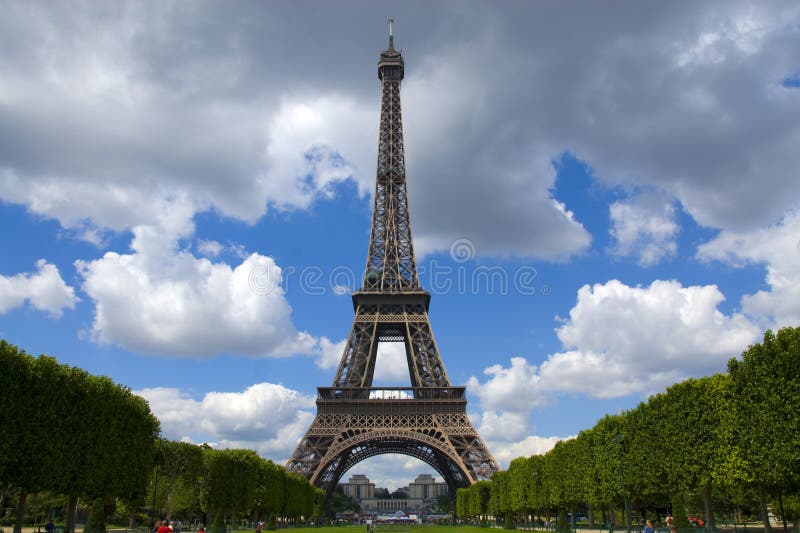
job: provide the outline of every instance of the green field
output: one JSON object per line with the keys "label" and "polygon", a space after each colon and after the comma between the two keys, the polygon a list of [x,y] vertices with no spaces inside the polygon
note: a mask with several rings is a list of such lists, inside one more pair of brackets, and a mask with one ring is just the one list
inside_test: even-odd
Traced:
{"label": "green field", "polygon": [[[487,528],[481,528],[473,526],[450,526],[428,525],[399,525],[382,524],[374,526],[374,533],[454,533],[458,532],[473,533],[487,533]],[[367,533],[367,527],[362,525],[357,526],[336,526],[312,528],[308,531],[323,533]]]}

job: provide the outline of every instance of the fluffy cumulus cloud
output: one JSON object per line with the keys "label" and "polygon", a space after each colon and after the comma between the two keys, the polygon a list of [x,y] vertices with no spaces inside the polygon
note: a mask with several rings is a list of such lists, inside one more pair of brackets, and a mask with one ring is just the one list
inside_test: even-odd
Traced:
{"label": "fluffy cumulus cloud", "polygon": [[513,357],[510,362],[510,366],[494,365],[485,369],[483,374],[489,377],[483,384],[474,376],[467,381],[467,389],[469,393],[476,396],[481,411],[470,414],[470,418],[503,468],[507,467],[509,461],[517,456],[545,452],[560,438],[556,437],[540,437],[531,435],[530,414],[537,407],[544,405],[548,399],[541,389],[541,379],[536,366],[529,364],[523,357]]}
{"label": "fluffy cumulus cloud", "polygon": [[279,289],[281,271],[271,258],[254,253],[234,268],[224,263],[217,263],[183,252],[167,257],[154,269],[148,263],[149,258],[138,254],[120,254],[108,251],[101,259],[77,263],[84,280],[83,289],[94,301],[96,306],[92,332],[94,339],[102,343],[114,343],[134,352],[202,357],[225,353],[277,356],[313,352],[315,343],[309,335],[296,331],[291,322],[291,309]]}
{"label": "fluffy cumulus cloud", "polygon": [[257,383],[240,392],[209,392],[200,399],[196,399],[186,393],[174,388],[151,388],[134,391],[149,402],[152,412],[161,420],[162,432],[169,439],[196,442],[207,442],[221,448],[250,448],[279,463],[285,462],[313,419],[314,398],[276,384]]}
{"label": "fluffy cumulus cloud", "polygon": [[611,234],[614,241],[610,253],[621,256],[635,256],[641,266],[653,266],[662,260],[675,256],[677,249],[676,238],[679,228],[675,218],[675,206],[664,195],[652,192],[638,194],[627,200],[615,202],[610,206]]}
{"label": "fluffy cumulus cloud", "polygon": [[555,446],[558,441],[568,439],[573,437],[555,437],[557,436],[545,437],[531,435],[521,440],[507,444],[500,442],[494,443],[490,441],[490,448],[496,460],[500,463],[501,467],[505,469],[513,459],[520,457],[528,457],[532,455],[541,455],[546,453]]}
{"label": "fluffy cumulus cloud", "polygon": [[725,298],[715,285],[683,287],[678,281],[656,281],[645,287],[632,287],[614,279],[604,284],[586,285],[579,290],[576,304],[556,332],[565,350],[552,354],[538,367],[519,357],[511,358],[510,366],[494,365],[483,371],[490,378],[483,382],[472,376],[468,382],[468,390],[477,397],[483,413],[474,417],[481,427],[492,433],[499,429],[514,434],[526,431],[527,416],[535,407],[546,405],[554,393],[573,392],[604,398],[659,391],[667,385],[690,376],[702,375],[721,370],[728,359],[738,354],[759,336],[760,328],[740,312],[726,315],[717,308]]}
{"label": "fluffy cumulus cloud", "polygon": [[769,290],[761,290],[742,297],[742,310],[766,327],[777,328],[788,326],[797,326],[800,322],[800,210],[789,214],[779,223],[766,228],[750,231],[724,231],[715,239],[701,246],[698,251],[698,255],[701,259],[723,261],[732,265],[741,266],[750,263],[762,264],[766,266],[766,282],[769,286]]}
{"label": "fluffy cumulus cloud", "polygon": [[137,353],[202,357],[225,353],[276,356],[315,352],[318,348],[316,340],[306,333],[297,331],[291,322],[291,309],[281,289],[281,271],[272,258],[252,253],[236,267],[196,256],[178,247],[179,240],[192,235],[191,206],[177,198],[154,225],[134,226],[130,254],[108,252],[94,261],[76,261],[76,266],[83,279],[82,289],[96,304],[91,334],[97,342],[116,344]]}
{"label": "fluffy cumulus cloud", "polygon": [[12,276],[6,276],[0,275],[0,315],[22,305],[26,302],[36,310],[43,311],[54,317],[60,317],[65,309],[74,309],[76,304],[79,300],[75,294],[74,288],[66,284],[55,265],[48,263],[43,259],[36,262],[37,269],[36,273],[23,273]]}
{"label": "fluffy cumulus cloud", "polygon": [[577,304],[571,309],[569,317],[556,331],[566,350],[549,356],[541,366],[539,374],[545,387],[552,390],[583,392],[599,397],[614,397],[640,392],[654,392],[673,382],[695,375],[702,375],[722,370],[726,361],[739,353],[758,337],[760,328],[740,313],[725,315],[717,308],[725,298],[715,285],[683,287],[678,281],[656,281],[645,287],[630,287],[614,279],[604,284],[586,285],[579,290]]}
{"label": "fluffy cumulus cloud", "polygon": [[344,349],[346,345],[347,339],[344,339],[338,342],[333,342],[326,337],[321,337],[319,341],[320,349],[315,361],[316,365],[323,370],[330,370],[338,368]]}
{"label": "fluffy cumulus cloud", "polygon": [[658,392],[668,385],[686,378],[721,371],[727,360],[738,354],[759,336],[761,329],[741,313],[723,314],[718,307],[725,297],[715,285],[685,287],[675,281],[656,281],[645,287],[631,287],[614,279],[604,284],[586,285],[579,290],[576,304],[556,332],[565,350],[552,354],[538,367],[519,357],[511,358],[509,367],[494,365],[483,370],[488,379],[483,382],[473,376],[467,382],[468,391],[477,397],[480,412],[471,414],[471,418],[500,462],[507,462],[517,456],[546,451],[562,438],[531,435],[530,414],[536,408],[554,401],[560,393],[574,393],[603,398]]}
{"label": "fluffy cumulus cloud", "polygon": [[[352,178],[360,180],[362,192],[366,192],[372,181],[370,167],[375,149],[372,143],[363,143],[366,132],[374,129],[376,114],[350,98],[337,95],[330,97],[322,97],[311,100],[285,100],[268,126],[268,141],[266,157],[270,163],[268,174],[265,178],[268,199],[279,199],[276,204],[291,207],[305,207],[317,196],[331,196],[333,184]],[[339,149],[343,150],[347,159],[340,153]]]}
{"label": "fluffy cumulus cloud", "polygon": [[480,383],[478,379],[473,376],[467,382],[468,391],[477,396],[482,407],[486,410],[501,410],[513,412],[523,412],[544,403],[543,399],[539,394],[540,379],[537,372],[537,367],[529,364],[523,357],[512,357],[510,366],[506,368],[498,364],[485,369],[484,374],[490,377],[485,383]]}

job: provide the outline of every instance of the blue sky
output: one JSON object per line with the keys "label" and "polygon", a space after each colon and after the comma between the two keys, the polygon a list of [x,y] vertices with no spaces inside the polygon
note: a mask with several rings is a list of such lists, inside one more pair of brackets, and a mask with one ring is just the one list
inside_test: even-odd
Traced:
{"label": "blue sky", "polygon": [[[129,386],[149,400],[166,437],[250,448],[283,464],[313,418],[315,388],[330,385],[353,317],[349,293],[360,280],[368,242],[379,111],[378,53],[385,47],[386,15],[396,17],[396,44],[405,51],[406,73],[402,95],[412,223],[422,283],[433,295],[429,317],[451,381],[468,386],[470,418],[502,465],[517,456],[543,452],[610,412],[618,412],[684,378],[716,373],[767,329],[800,323],[800,169],[797,64],[800,12],[795,4],[684,3],[608,12],[600,5],[506,3],[498,11],[485,4],[440,3],[422,16],[413,4],[390,11],[390,4],[242,4],[166,2],[158,6],[10,3],[0,31],[0,221],[0,335],[34,354],[46,353]],[[363,462],[353,469],[393,489],[431,468],[391,455]],[[395,344],[379,354],[376,384],[408,384]],[[487,286],[485,272],[494,272],[496,285]]]}

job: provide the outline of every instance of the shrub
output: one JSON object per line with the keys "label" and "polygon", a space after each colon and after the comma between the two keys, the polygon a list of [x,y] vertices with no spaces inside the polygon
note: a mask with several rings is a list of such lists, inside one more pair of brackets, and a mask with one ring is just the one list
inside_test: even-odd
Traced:
{"label": "shrub", "polygon": [[677,495],[672,497],[672,508],[673,526],[679,530],[687,529],[692,527],[690,523],[684,506],[680,497]]}
{"label": "shrub", "polygon": [[558,517],[556,527],[556,533],[568,533],[571,531],[570,526],[568,519],[566,509],[560,509]]}
{"label": "shrub", "polygon": [[93,503],[87,522],[84,529],[84,533],[106,533],[105,514],[104,503],[102,498],[96,498]]}
{"label": "shrub", "polygon": [[224,514],[220,509],[215,515],[215,517],[210,529],[210,533],[226,533],[226,527],[224,519]]}

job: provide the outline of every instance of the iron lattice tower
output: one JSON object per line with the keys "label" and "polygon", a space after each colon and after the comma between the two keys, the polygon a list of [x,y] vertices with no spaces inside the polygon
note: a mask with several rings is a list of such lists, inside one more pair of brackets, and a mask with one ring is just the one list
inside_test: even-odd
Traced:
{"label": "iron lattice tower", "polygon": [[[451,385],[437,347],[428,318],[430,295],[420,287],[414,255],[408,206],[400,97],[400,85],[404,75],[404,63],[401,51],[395,50],[390,19],[389,48],[380,54],[378,73],[382,88],[382,95],[376,185],[370,242],[362,288],[352,295],[355,319],[332,386],[318,388],[317,415],[288,462],[287,469],[300,474],[330,493],[347,470],[366,458],[387,453],[405,454],[422,460],[438,471],[452,490],[491,476],[499,467],[466,415],[465,387]],[[378,342],[404,342],[412,387],[372,387]]]}

